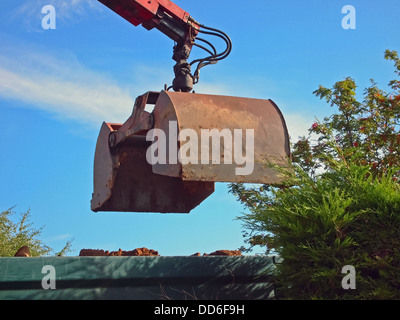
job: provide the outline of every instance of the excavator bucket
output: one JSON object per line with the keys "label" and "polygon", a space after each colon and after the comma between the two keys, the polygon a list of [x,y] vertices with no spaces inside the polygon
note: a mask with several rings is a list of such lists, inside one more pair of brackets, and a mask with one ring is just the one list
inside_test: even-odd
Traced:
{"label": "excavator bucket", "polygon": [[[185,181],[202,181],[248,183],[257,183],[275,185],[281,184],[281,179],[276,171],[268,167],[267,163],[274,163],[282,166],[286,165],[290,154],[289,137],[284,119],[280,111],[273,101],[225,96],[169,92],[161,92],[154,111],[155,127],[166,132],[166,141],[174,141],[176,134],[174,127],[177,123],[178,139],[187,141],[179,141],[178,150],[178,158],[186,160],[177,162],[157,163],[153,165],[153,172],[162,175],[180,178]],[[167,149],[167,159],[171,158],[168,152],[171,148]]]}
{"label": "excavator bucket", "polygon": [[[213,193],[215,182],[254,183],[277,185],[282,184],[282,177],[269,163],[287,167],[290,154],[289,137],[284,118],[273,101],[266,100],[188,93],[163,91],[159,92],[149,92],[137,98],[132,115],[124,124],[103,124],[97,143],[94,167],[94,191],[92,201],[92,211],[150,212],[171,213],[188,213]],[[150,104],[153,108],[151,112],[147,110]]]}
{"label": "excavator bucket", "polygon": [[120,125],[115,125],[104,123],[98,139],[95,156],[94,173],[94,192],[91,206],[93,211],[140,212],[181,213],[188,213],[214,192],[214,183],[208,182],[199,182],[183,181],[177,178],[154,174],[151,166],[146,159],[146,150],[151,146],[144,136],[134,136],[117,148],[117,154],[111,154],[109,146],[109,135]]}

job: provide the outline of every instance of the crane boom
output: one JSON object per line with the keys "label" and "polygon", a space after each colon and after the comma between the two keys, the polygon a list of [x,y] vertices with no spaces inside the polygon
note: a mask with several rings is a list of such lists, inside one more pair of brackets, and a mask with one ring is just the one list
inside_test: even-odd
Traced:
{"label": "crane boom", "polygon": [[[135,26],[141,25],[148,30],[157,29],[166,35],[175,42],[173,60],[177,62],[174,68],[175,77],[172,87],[174,91],[183,92],[191,92],[194,86],[199,80],[200,69],[207,65],[214,64],[230,55],[232,44],[230,38],[222,31],[202,25],[192,18],[190,14],[169,0],[98,0],[103,4]],[[219,54],[214,46],[208,41],[197,37],[200,33],[218,37],[224,40],[226,44],[226,50]],[[209,56],[205,58],[195,60],[189,64],[188,62],[193,46],[199,47],[207,52]],[[203,46],[196,43],[196,39],[206,44],[209,48]],[[197,63],[197,68],[192,76],[192,66]]]}

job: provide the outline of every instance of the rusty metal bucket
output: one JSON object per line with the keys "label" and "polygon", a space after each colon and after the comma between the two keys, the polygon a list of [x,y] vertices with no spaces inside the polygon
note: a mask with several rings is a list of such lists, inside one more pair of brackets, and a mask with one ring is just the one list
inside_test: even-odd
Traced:
{"label": "rusty metal bucket", "polygon": [[[93,211],[152,212],[169,213],[188,213],[214,192],[214,182],[257,183],[276,185],[282,184],[282,178],[268,163],[287,166],[290,155],[289,137],[284,118],[274,101],[223,96],[161,91],[163,92],[149,92],[137,98],[132,115],[124,124],[103,124],[97,143],[94,167],[94,191],[91,206]],[[154,105],[154,109],[151,113],[145,110],[147,105]]]}
{"label": "rusty metal bucket", "polygon": [[94,168],[94,191],[91,206],[93,211],[142,212],[177,213],[188,213],[214,192],[214,183],[183,181],[177,178],[154,174],[151,166],[146,159],[146,150],[151,146],[144,136],[136,136],[132,137],[118,147],[115,154],[110,153],[109,142],[109,135],[119,126],[104,123],[99,136],[96,149]]}

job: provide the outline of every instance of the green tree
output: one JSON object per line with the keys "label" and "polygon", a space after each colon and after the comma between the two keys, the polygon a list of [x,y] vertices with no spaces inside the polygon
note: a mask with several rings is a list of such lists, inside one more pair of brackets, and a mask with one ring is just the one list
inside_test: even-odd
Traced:
{"label": "green tree", "polygon": [[[384,92],[372,79],[370,88],[365,89],[363,100],[359,101],[356,95],[356,85],[353,79],[347,78],[338,82],[330,89],[321,86],[313,93],[337,108],[337,112],[321,121],[316,121],[309,130],[309,136],[301,138],[293,147],[293,172],[277,168],[286,179],[286,186],[278,188],[267,186],[255,187],[232,183],[231,190],[246,207],[247,212],[237,218],[244,223],[244,235],[249,247],[242,250],[250,250],[255,246],[263,246],[267,253],[279,254],[283,261],[277,265],[276,282],[278,296],[283,298],[312,299],[400,299],[400,188],[398,183],[400,162],[399,144],[400,140],[399,124],[400,108],[400,81],[394,80],[389,83],[390,92]],[[345,265],[355,266],[357,273],[357,290],[346,290],[342,288],[341,281],[344,276],[341,271]],[[396,51],[385,51],[385,59],[395,62],[395,73],[400,76],[400,61]]]}
{"label": "green tree", "polygon": [[[23,246],[28,246],[33,257],[49,255],[54,251],[51,248],[43,243],[39,238],[44,228],[45,227],[37,228],[33,227],[33,223],[30,223],[31,215],[29,210],[21,214],[19,219],[15,223],[16,217],[15,219],[16,212],[11,208],[0,213],[0,257],[11,257]],[[63,255],[70,251],[71,241],[68,241],[62,250],[54,255]]]}
{"label": "green tree", "polygon": [[[318,97],[325,99],[331,106],[336,107],[338,112],[320,122],[315,122],[310,129],[310,135],[299,140],[294,146],[294,161],[311,174],[315,174],[318,168],[329,168],[331,159],[336,157],[335,146],[343,151],[344,160],[351,160],[360,165],[369,165],[373,173],[382,173],[393,167],[400,165],[400,133],[399,129],[400,109],[400,80],[390,80],[388,92],[378,88],[376,83],[371,79],[371,86],[365,89],[363,100],[358,102],[356,95],[356,82],[349,77],[336,83],[331,89],[321,86],[313,93]],[[400,60],[397,52],[387,50],[384,55],[385,59],[393,61],[395,65],[395,73],[400,76]],[[312,141],[312,135],[317,136],[317,141]],[[334,144],[331,143],[331,138],[334,138]]]}

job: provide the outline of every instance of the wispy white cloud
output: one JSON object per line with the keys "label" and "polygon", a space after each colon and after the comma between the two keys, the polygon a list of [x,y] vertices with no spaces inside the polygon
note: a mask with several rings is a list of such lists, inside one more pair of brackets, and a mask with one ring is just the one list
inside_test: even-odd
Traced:
{"label": "wispy white cloud", "polygon": [[60,241],[67,240],[65,239],[70,239],[74,236],[71,234],[60,234],[58,235],[50,236],[45,238],[44,240],[49,243]]}
{"label": "wispy white cloud", "polygon": [[84,67],[73,57],[64,55],[61,59],[41,52],[25,51],[21,49],[4,54],[0,53],[0,96],[7,99],[11,99],[23,102],[28,106],[47,111],[55,115],[80,120],[87,123],[94,123],[98,125],[101,121],[120,122],[128,117],[132,108],[133,100],[127,87],[122,87],[111,77]]}
{"label": "wispy white cloud", "polygon": [[110,115],[110,108],[116,116],[121,113],[132,103],[128,93],[121,90],[118,86],[110,85],[105,82],[102,83],[96,80],[97,84],[69,82],[63,79],[39,74],[21,74],[0,68],[0,93],[3,97],[15,99],[34,105],[38,108],[57,114],[66,116],[70,118],[80,118],[87,121],[98,121],[105,118]]}

